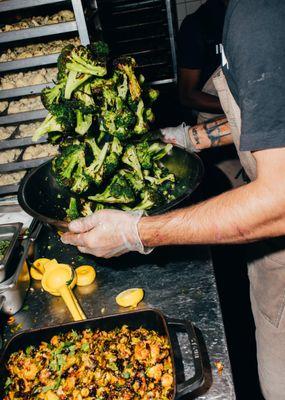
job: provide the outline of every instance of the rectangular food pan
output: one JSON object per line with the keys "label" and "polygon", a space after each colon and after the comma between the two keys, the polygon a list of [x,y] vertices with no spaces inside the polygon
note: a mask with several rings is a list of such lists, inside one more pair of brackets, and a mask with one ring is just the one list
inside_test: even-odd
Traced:
{"label": "rectangular food pan", "polygon": [[[7,344],[0,360],[0,398],[4,398],[4,385],[7,378],[7,371],[5,366],[11,354],[21,349],[24,349],[30,345],[34,345],[38,346],[42,341],[48,341],[55,335],[62,333],[66,333],[72,330],[79,331],[87,329],[95,330],[98,329],[108,331],[127,325],[131,329],[136,329],[143,327],[149,330],[154,330],[160,335],[166,336],[170,344],[170,354],[173,368],[174,388],[170,400],[177,400],[198,388],[202,385],[204,378],[200,347],[198,343],[192,323],[190,321],[167,319],[160,311],[153,309],[144,309],[125,313],[113,315],[76,322],[72,322],[61,325],[25,331],[14,336]],[[182,383],[177,383],[177,376],[175,367],[173,345],[170,338],[169,332],[169,328],[177,332],[186,332],[189,339],[189,345],[191,348],[195,370],[194,376],[186,380]]]}
{"label": "rectangular food pan", "polygon": [[2,258],[0,254],[0,283],[4,281],[4,280],[8,278],[9,264],[13,262],[13,258],[19,249],[19,237],[23,224],[21,223],[12,223],[10,224],[4,224],[0,225],[0,241],[8,241],[9,244]]}

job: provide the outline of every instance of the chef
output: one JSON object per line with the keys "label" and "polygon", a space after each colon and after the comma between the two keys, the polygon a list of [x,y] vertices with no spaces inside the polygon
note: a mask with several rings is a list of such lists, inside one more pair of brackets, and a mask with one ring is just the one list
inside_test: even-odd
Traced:
{"label": "chef", "polygon": [[99,211],[88,217],[71,222],[69,226],[70,232],[62,236],[63,241],[77,246],[83,253],[90,253],[100,257],[112,257],[131,251],[146,253],[159,246],[193,244],[253,243],[248,261],[252,308],[255,320],[258,364],[261,389],[266,400],[284,400],[285,394],[285,165],[285,24],[285,3],[278,0],[230,0],[226,17],[223,38],[223,66],[214,77],[214,83],[223,109],[228,119],[190,128],[183,124],[175,128],[168,128],[162,131],[165,139],[194,152],[213,146],[221,146],[232,141],[236,145],[242,165],[251,179],[250,183],[195,205],[159,216],[145,217],[138,213],[109,210]]}

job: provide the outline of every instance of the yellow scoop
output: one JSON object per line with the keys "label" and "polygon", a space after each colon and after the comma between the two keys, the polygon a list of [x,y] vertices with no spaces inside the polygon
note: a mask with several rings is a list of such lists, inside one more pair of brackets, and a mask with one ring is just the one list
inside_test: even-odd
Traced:
{"label": "yellow scoop", "polygon": [[42,285],[43,289],[53,295],[62,297],[65,303],[73,317],[75,321],[79,320],[86,319],[86,317],[78,302],[71,289],[75,286],[76,282],[76,275],[73,269],[69,265],[65,264],[57,264],[44,272],[42,279]]}

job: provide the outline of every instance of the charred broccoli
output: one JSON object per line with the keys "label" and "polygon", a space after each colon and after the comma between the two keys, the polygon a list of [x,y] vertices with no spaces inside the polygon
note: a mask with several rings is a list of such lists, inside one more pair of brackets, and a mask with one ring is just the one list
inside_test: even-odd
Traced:
{"label": "charred broccoli", "polygon": [[110,185],[107,187],[103,193],[88,197],[90,200],[102,203],[119,204],[127,204],[135,202],[135,197],[133,192],[130,186],[127,181],[123,176],[119,175],[115,175],[111,181]]}
{"label": "charred broccoli", "polygon": [[69,207],[70,208],[66,209],[67,220],[70,221],[71,221],[78,218],[80,215],[77,206],[77,202],[75,198],[71,197],[70,200]]}
{"label": "charred broccoli", "polygon": [[56,117],[49,113],[43,122],[40,126],[35,132],[35,133],[32,138],[33,141],[38,141],[41,137],[46,135],[52,132],[62,132],[64,131],[64,127],[57,121]]}
{"label": "charred broccoli", "polygon": [[133,145],[127,145],[126,149],[122,157],[122,162],[131,167],[135,174],[141,179],[143,179],[143,176],[141,166],[137,155],[135,146]]}
{"label": "charred broccoli", "polygon": [[163,196],[156,190],[153,188],[149,187],[145,189],[144,189],[141,194],[141,202],[133,208],[131,209],[134,210],[140,210],[147,211],[155,207],[157,207],[163,204],[164,200]]}
{"label": "charred broccoli", "polygon": [[71,190],[77,193],[82,193],[88,189],[89,183],[87,176],[85,174],[86,169],[85,160],[85,151],[84,153],[85,146],[81,144],[79,145],[73,145],[66,147],[62,150],[61,154],[54,159],[52,165],[53,170],[57,178],[60,183],[71,188]]}
{"label": "charred broccoli", "polygon": [[136,65],[136,64],[135,60],[131,57],[118,57],[114,62],[114,66],[121,71],[127,75],[129,83],[129,89],[132,100],[136,100],[140,98],[141,94],[141,88],[139,83],[136,77],[134,69]]}

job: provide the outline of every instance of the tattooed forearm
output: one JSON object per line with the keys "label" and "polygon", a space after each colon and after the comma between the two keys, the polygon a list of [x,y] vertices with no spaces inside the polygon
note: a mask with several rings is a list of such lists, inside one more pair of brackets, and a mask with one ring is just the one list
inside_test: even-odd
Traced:
{"label": "tattooed forearm", "polygon": [[189,129],[189,136],[191,141],[196,149],[198,150],[230,144],[232,143],[232,137],[227,119],[225,117],[209,121],[203,124],[197,125]]}

